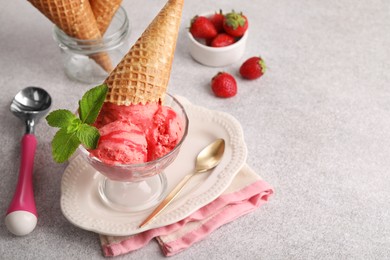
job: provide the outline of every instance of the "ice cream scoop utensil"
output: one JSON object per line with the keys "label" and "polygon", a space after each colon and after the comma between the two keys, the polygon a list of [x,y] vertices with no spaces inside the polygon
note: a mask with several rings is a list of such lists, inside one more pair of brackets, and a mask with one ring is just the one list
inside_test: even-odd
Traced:
{"label": "ice cream scoop utensil", "polygon": [[16,235],[21,236],[29,234],[35,228],[37,221],[37,215],[33,191],[33,182],[32,178],[34,159],[37,142],[34,134],[35,126],[41,117],[45,115],[49,111],[51,104],[51,96],[44,90],[37,87],[26,87],[15,96],[10,106],[11,112],[25,122],[26,126],[26,132],[23,137],[21,143],[21,160],[18,180],[15,192],[6,214],[5,222],[7,227],[10,232]]}
{"label": "ice cream scoop utensil", "polygon": [[218,139],[213,142],[204,148],[198,155],[196,159],[195,170],[184,177],[180,182],[167,196],[153,212],[141,223],[139,227],[141,228],[149,223],[161,213],[177,196],[192,177],[197,174],[206,172],[212,169],[217,166],[220,162],[223,156],[225,148],[225,141],[222,139]]}

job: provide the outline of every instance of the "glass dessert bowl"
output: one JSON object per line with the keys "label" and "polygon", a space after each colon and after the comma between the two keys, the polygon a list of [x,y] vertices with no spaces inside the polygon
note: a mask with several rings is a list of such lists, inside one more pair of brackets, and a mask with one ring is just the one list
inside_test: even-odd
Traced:
{"label": "glass dessert bowl", "polygon": [[153,160],[142,163],[124,164],[115,163],[113,164],[104,162],[91,154],[87,149],[82,146],[78,148],[79,152],[88,164],[92,166],[95,170],[101,174],[101,179],[99,183],[99,194],[104,203],[115,210],[127,212],[136,212],[148,209],[158,204],[165,196],[167,192],[167,179],[164,170],[174,161],[178,154],[182,144],[186,138],[188,130],[188,118],[184,108],[177,99],[167,94],[162,105],[171,108],[176,114],[181,123],[182,129],[182,136],[173,149],[161,157]]}

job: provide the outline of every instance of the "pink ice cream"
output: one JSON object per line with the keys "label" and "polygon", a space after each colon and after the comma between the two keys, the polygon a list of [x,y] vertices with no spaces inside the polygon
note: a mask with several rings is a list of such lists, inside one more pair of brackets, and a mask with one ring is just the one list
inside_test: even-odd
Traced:
{"label": "pink ice cream", "polygon": [[143,105],[120,106],[112,103],[105,103],[94,126],[98,128],[101,135],[97,149],[90,151],[92,155],[109,164],[126,164],[141,163],[154,160],[163,156],[171,151],[181,139],[184,131],[182,122],[174,110],[169,107],[164,106],[154,103]]}
{"label": "pink ice cream", "polygon": [[116,120],[100,128],[99,131],[101,136],[99,141],[98,148],[91,152],[94,156],[109,164],[119,163],[123,164],[136,163],[141,163],[147,161],[147,142],[144,134],[139,127],[126,120]]}

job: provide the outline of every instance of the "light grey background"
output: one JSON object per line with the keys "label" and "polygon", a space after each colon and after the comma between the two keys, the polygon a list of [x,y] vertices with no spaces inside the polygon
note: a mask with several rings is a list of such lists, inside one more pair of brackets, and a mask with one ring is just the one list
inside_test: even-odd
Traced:
{"label": "light grey background", "polygon": [[[390,180],[389,176],[390,162],[390,5],[386,0],[338,1],[302,0],[252,1],[246,0],[204,1],[186,0],[182,23],[168,92],[189,98],[193,103],[232,114],[242,123],[249,152],[248,164],[275,188],[275,195],[269,203],[256,211],[220,228],[207,238],[171,259],[388,259],[390,255]],[[54,98],[53,109],[63,108],[76,109],[77,101],[91,85],[71,81],[65,76],[61,66],[59,50],[52,38],[52,24],[26,1],[3,1],[0,13],[0,106],[1,119],[0,132],[0,177],[0,210],[4,215],[12,196],[18,174],[20,139],[25,127],[9,111],[10,100],[23,86],[34,85],[46,88]],[[62,215],[59,202],[61,177],[66,165],[55,164],[50,157],[50,141],[55,131],[42,122],[37,128],[38,148],[35,164],[34,185],[39,216],[39,220],[36,230],[26,237],[16,237],[8,233],[1,218],[0,231],[0,259],[97,259],[102,258],[98,235],[73,226]],[[245,55],[239,62],[225,68],[208,68],[194,62],[188,53],[186,34],[189,20],[196,14],[220,9],[227,11],[234,9],[246,13],[250,22],[250,34]],[[161,0],[132,1],[124,0],[123,5],[132,21],[131,44],[137,39],[165,2]],[[213,96],[209,87],[210,80],[220,69],[236,75],[239,86],[239,94],[231,99],[218,99]],[[255,81],[240,80],[237,71],[244,59],[261,54],[269,67],[265,76]],[[157,244],[153,240],[147,247],[116,259],[163,259]]]}

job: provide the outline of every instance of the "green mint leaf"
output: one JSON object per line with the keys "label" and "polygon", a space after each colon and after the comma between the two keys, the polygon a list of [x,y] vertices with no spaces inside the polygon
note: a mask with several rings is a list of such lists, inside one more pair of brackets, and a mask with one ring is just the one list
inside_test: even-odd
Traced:
{"label": "green mint leaf", "polygon": [[89,149],[96,149],[100,135],[98,129],[94,127],[87,124],[81,124],[76,134],[78,139]]}
{"label": "green mint leaf", "polygon": [[99,113],[105,99],[108,89],[108,87],[104,84],[102,84],[91,89],[84,94],[82,98],[79,102],[79,113],[82,123],[90,124],[94,123]]}
{"label": "green mint leaf", "polygon": [[54,111],[47,116],[46,119],[49,125],[53,127],[59,127],[60,129],[55,135],[52,141],[52,152],[54,160],[59,163],[66,162],[75,151],[80,144],[84,144],[89,149],[96,149],[100,135],[98,129],[89,125],[94,123],[104,102],[108,89],[107,85],[103,84],[87,91],[79,102],[79,118],[68,110],[58,110]]}
{"label": "green mint leaf", "polygon": [[57,110],[56,110],[52,112],[47,116],[46,115],[46,120],[49,125],[53,127],[63,128],[68,126],[70,123],[71,125],[74,120],[78,120],[77,116],[68,110],[63,109]]}
{"label": "green mint leaf", "polygon": [[66,127],[67,133],[70,133],[77,132],[80,127],[82,124],[81,120],[78,118],[76,118],[70,122]]}
{"label": "green mint leaf", "polygon": [[58,163],[62,163],[69,159],[70,157],[75,151],[80,144],[80,142],[78,138],[77,137],[75,132],[69,134],[65,128],[60,128],[62,129],[58,130],[53,139],[51,145],[52,143],[52,151],[53,159]]}

